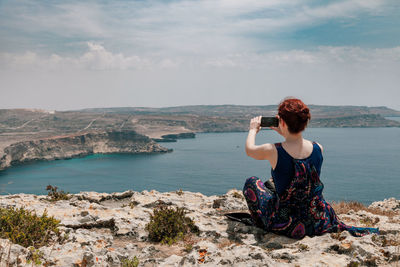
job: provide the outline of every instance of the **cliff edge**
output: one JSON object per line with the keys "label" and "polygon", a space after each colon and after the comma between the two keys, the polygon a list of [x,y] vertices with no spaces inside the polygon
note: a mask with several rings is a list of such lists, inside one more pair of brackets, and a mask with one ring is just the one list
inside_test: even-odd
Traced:
{"label": "cliff edge", "polygon": [[[337,212],[342,220],[350,225],[380,227],[381,235],[374,234],[356,238],[346,232],[330,234],[299,240],[295,240],[265,232],[261,229],[225,219],[224,213],[232,211],[247,211],[247,205],[241,192],[234,189],[223,195],[206,196],[202,194],[185,191],[169,192],[162,193],[154,191],[111,193],[83,192],[72,195],[72,199],[50,202],[48,196],[42,195],[21,194],[1,196],[0,207],[13,206],[33,210],[40,216],[46,209],[48,214],[61,221],[60,231],[68,235],[63,243],[50,244],[39,249],[43,259],[49,264],[57,266],[120,266],[123,259],[138,257],[139,266],[311,266],[392,266],[400,263],[400,201],[393,198],[374,203],[363,209],[355,209],[338,207]],[[173,207],[183,207],[188,211],[188,215],[200,229],[200,234],[183,240],[171,246],[150,242],[145,227],[149,221],[154,207],[161,203]],[[29,266],[26,260],[29,250],[19,245],[13,244],[7,239],[0,239],[0,265],[5,264],[8,256],[10,265]]]}
{"label": "cliff edge", "polygon": [[31,161],[65,159],[99,153],[159,153],[173,151],[170,149],[164,148],[148,137],[140,134],[132,130],[124,130],[120,131],[101,131],[69,134],[58,136],[54,136],[14,142],[3,148],[3,152],[0,151],[0,170],[4,169],[11,166]]}

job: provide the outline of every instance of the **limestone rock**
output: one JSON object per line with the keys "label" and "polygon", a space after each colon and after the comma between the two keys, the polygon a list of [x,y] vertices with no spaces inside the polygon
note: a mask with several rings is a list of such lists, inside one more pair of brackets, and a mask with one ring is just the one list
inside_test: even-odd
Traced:
{"label": "limestone rock", "polygon": [[147,136],[139,134],[131,130],[125,130],[123,131],[102,131],[70,134],[61,136],[54,136],[46,138],[37,139],[12,143],[5,147],[0,153],[0,170],[18,164],[31,161],[44,160],[66,159],[98,153],[150,153],[171,152],[172,150],[161,146]]}
{"label": "limestone rock", "polygon": [[[368,210],[347,212],[338,216],[349,225],[380,227],[381,235],[375,234],[357,238],[352,236],[347,232],[327,234],[311,238],[307,236],[301,240],[296,240],[266,232],[262,229],[226,219],[224,213],[234,211],[247,211],[247,205],[241,191],[233,189],[221,196],[206,196],[200,193],[182,191],[161,193],[155,190],[138,192],[130,191],[116,193],[80,192],[68,200],[49,202],[46,197],[27,194],[5,195],[0,197],[0,206],[24,207],[34,211],[40,216],[46,208],[48,214],[61,221],[60,230],[67,237],[64,242],[51,244],[39,249],[43,254],[43,260],[56,266],[120,266],[122,262],[135,256],[139,259],[139,266],[326,266],[345,266],[352,262],[361,266],[387,266],[400,264],[400,216],[398,212],[400,200],[392,199],[371,203]],[[188,217],[192,218],[200,230],[199,236],[193,235],[184,240],[170,246],[148,242],[146,227],[154,207],[160,204],[185,208]],[[28,249],[12,243],[6,239],[0,239],[0,266],[6,265],[31,266],[27,261],[30,253]]]}

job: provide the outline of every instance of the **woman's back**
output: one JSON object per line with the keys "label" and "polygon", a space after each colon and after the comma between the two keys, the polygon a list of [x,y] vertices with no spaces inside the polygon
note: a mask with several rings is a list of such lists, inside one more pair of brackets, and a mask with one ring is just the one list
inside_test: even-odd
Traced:
{"label": "woman's back", "polygon": [[313,150],[313,142],[305,139],[303,138],[301,143],[294,143],[285,141],[281,143],[286,152],[291,156],[296,159],[302,159],[306,158],[310,156]]}
{"label": "woman's back", "polygon": [[304,140],[304,145],[297,149],[297,152],[295,146],[286,146],[286,143],[274,143],[277,151],[277,160],[275,168],[271,168],[271,174],[274,181],[275,187],[278,194],[280,195],[286,190],[289,185],[294,174],[294,170],[293,159],[303,159],[309,161],[315,166],[319,176],[323,159],[321,148],[318,143]]}

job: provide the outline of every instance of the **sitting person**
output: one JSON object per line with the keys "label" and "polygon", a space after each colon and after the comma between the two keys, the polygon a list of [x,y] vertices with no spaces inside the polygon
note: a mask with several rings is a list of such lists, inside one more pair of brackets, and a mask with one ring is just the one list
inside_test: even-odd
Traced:
{"label": "sitting person", "polygon": [[323,147],[318,143],[307,140],[302,137],[302,133],[306,127],[311,117],[309,109],[300,99],[289,98],[280,103],[278,110],[279,127],[269,127],[285,138],[285,142],[272,144],[255,145],[255,138],[261,127],[261,116],[251,119],[249,131],[245,146],[247,155],[258,160],[268,160],[271,166],[271,172],[273,183],[267,181],[265,185],[259,178],[253,176],[246,180],[243,190],[254,224],[266,230],[294,238],[301,239],[306,235],[310,236],[321,235],[327,232],[336,232],[346,230],[356,237],[371,233],[379,233],[378,228],[366,228],[349,226],[339,221],[332,207],[325,200],[322,195],[323,185],[319,178],[323,159]]}

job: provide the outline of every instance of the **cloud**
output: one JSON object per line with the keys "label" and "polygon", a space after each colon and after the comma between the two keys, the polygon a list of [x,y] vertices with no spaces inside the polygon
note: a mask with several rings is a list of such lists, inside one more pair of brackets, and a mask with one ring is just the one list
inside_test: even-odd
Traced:
{"label": "cloud", "polygon": [[87,42],[88,51],[77,57],[64,57],[53,53],[51,56],[42,56],[30,51],[20,54],[0,53],[0,68],[5,69],[24,70],[95,70],[115,70],[144,69],[157,66],[163,68],[175,66],[172,60],[165,59],[160,62],[152,62],[148,59],[136,55],[126,56],[121,53],[115,54],[106,50],[102,45],[91,42]]}
{"label": "cloud", "polygon": [[87,44],[87,51],[73,57],[58,55],[45,56],[32,52],[0,54],[0,69],[1,91],[0,104],[1,108],[26,107],[52,109],[59,110],[92,107],[129,106],[167,106],[207,104],[232,104],[261,105],[277,103],[286,95],[292,95],[302,98],[308,103],[338,105],[384,105],[398,109],[400,74],[400,47],[377,49],[369,49],[357,47],[336,47],[326,46],[311,50],[272,51],[267,53],[238,53],[222,56],[165,58],[158,55],[145,57],[114,52],[99,43],[92,42]]}
{"label": "cloud", "polygon": [[89,51],[76,60],[76,63],[89,69],[100,70],[114,70],[139,69],[143,69],[148,67],[152,63],[147,60],[135,55],[131,56],[125,56],[121,53],[117,54],[114,54],[108,51],[101,45],[89,42],[88,45]]}
{"label": "cloud", "polygon": [[348,46],[335,47],[329,46],[321,46],[316,49],[310,50],[300,50],[274,51],[266,53],[233,54],[222,57],[216,57],[205,60],[205,64],[210,66],[217,67],[256,69],[267,69],[285,66],[312,66],[316,67],[321,66],[333,66],[344,65],[350,67],[374,68],[378,65],[382,66],[386,65],[391,66],[395,65],[400,67],[400,47],[373,49]]}
{"label": "cloud", "polygon": [[[384,9],[385,5],[389,0],[344,0],[326,4],[315,4],[316,1],[306,0],[273,0],[265,1],[207,0],[197,1],[193,0],[171,1],[122,1],[88,2],[74,1],[52,2],[38,2],[26,0],[17,5],[12,1],[4,3],[0,12],[0,26],[9,38],[28,40],[48,46],[55,40],[65,40],[66,44],[78,46],[89,40],[99,41],[129,53],[147,54],[182,55],[191,54],[204,55],[230,53],[242,51],[251,52],[273,48],[274,44],[270,42],[258,43],[257,38],[280,35],[291,31],[321,24],[333,19],[355,18],[364,13],[374,14]],[[71,49],[61,41],[56,43],[58,48]],[[50,40],[46,43],[42,43],[46,38]]]}
{"label": "cloud", "polygon": [[288,66],[332,66],[343,65],[366,68],[373,68],[379,65],[393,65],[400,66],[400,47],[372,49],[348,46],[335,47],[331,46],[323,46],[310,50],[303,50],[273,51],[265,53],[238,53],[219,56],[195,57],[184,57],[168,58],[157,55],[151,56],[125,55],[121,53],[115,53],[108,50],[101,44],[93,42],[87,42],[87,51],[82,54],[75,57],[57,55],[43,56],[30,51],[18,54],[0,53],[0,68],[4,70],[8,69],[49,70],[84,70],[97,71],[114,70],[118,71],[131,70],[140,70],[163,69],[178,68],[185,69],[189,68],[196,69],[206,68],[267,69]]}

